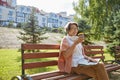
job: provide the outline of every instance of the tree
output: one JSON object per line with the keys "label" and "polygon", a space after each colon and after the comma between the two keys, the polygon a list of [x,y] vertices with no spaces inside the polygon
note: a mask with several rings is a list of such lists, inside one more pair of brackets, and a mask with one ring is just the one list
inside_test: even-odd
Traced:
{"label": "tree", "polygon": [[120,45],[120,0],[78,0],[80,1],[76,4],[74,4],[74,9],[76,12],[76,17],[74,18],[78,19],[78,16],[82,15],[80,16],[87,21],[90,26],[92,26],[91,29],[91,33],[93,34],[93,38],[97,40],[98,39],[104,39],[104,40],[107,44],[108,48],[107,46],[108,51],[111,53],[112,56],[115,51],[115,46]]}
{"label": "tree", "polygon": [[107,23],[107,19],[110,14],[111,16],[111,13],[114,9],[114,7],[120,5],[120,0],[79,0],[78,3],[75,4],[74,2],[74,9],[76,13],[77,18],[78,16],[82,16],[81,17],[86,19],[90,26],[92,26],[91,31],[94,35],[92,36],[96,39],[101,39],[99,38],[103,37],[104,31],[104,27],[105,27]]}
{"label": "tree", "polygon": [[23,28],[26,23],[18,23],[16,27],[19,28]]}
{"label": "tree", "polygon": [[9,28],[15,27],[13,25],[13,21],[10,21],[8,25],[8,29]]}
{"label": "tree", "polygon": [[26,43],[40,43],[41,40],[46,39],[46,37],[42,37],[40,36],[46,32],[38,26],[38,22],[35,15],[35,9],[33,8],[31,13],[30,16],[30,17],[27,22],[23,28],[23,30],[21,33],[20,31],[21,37],[18,38],[22,40]]}
{"label": "tree", "polygon": [[108,20],[108,26],[105,27],[104,37],[105,35],[104,39],[107,44],[108,42],[108,50],[111,54],[112,56],[115,51],[115,46],[120,46],[120,10],[118,11],[117,9],[117,12],[115,8],[114,10],[110,16],[107,17],[109,17]]}
{"label": "tree", "polygon": [[83,44],[87,45],[88,44],[92,44],[91,39],[91,33],[90,32],[91,26],[89,26],[85,20],[80,19],[77,21],[79,29],[78,34],[80,33],[84,33],[85,37],[85,40]]}

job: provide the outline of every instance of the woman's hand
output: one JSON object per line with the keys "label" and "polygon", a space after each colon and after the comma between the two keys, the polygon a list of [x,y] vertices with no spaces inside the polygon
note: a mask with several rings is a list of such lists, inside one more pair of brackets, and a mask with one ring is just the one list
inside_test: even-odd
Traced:
{"label": "woman's hand", "polygon": [[89,57],[89,59],[88,57],[89,62],[95,62],[96,63],[98,61],[94,59]]}
{"label": "woman's hand", "polygon": [[77,40],[75,40],[74,44],[76,45],[84,41],[84,39],[80,37],[79,36]]}
{"label": "woman's hand", "polygon": [[94,59],[92,59],[89,61],[96,62],[98,61]]}

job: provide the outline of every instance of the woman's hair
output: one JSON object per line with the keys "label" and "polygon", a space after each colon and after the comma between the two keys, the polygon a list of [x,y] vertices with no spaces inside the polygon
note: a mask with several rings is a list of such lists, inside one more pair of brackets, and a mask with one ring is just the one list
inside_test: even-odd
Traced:
{"label": "woman's hair", "polygon": [[64,27],[66,32],[68,33],[70,29],[71,25],[76,25],[78,28],[78,24],[75,22],[69,22],[64,26],[66,27]]}

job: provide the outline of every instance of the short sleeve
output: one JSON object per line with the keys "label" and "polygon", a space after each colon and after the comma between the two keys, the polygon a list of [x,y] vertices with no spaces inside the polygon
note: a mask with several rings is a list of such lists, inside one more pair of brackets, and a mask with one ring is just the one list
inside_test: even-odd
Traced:
{"label": "short sleeve", "polygon": [[68,42],[66,38],[63,38],[63,39],[60,46],[60,51],[66,51],[69,47],[69,46]]}

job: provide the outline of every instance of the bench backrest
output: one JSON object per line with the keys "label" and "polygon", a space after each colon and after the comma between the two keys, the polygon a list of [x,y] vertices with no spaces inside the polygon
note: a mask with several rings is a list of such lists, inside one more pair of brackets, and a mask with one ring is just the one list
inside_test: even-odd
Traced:
{"label": "bench backrest", "polygon": [[115,49],[115,59],[116,61],[120,61],[120,46],[116,46]]}
{"label": "bench backrest", "polygon": [[97,45],[93,46],[91,46],[87,45],[89,46],[84,46],[84,50],[85,54],[93,58],[99,58],[103,61],[101,62],[104,62],[105,56],[104,57],[103,53],[104,55],[103,46],[95,46]]}
{"label": "bench backrest", "polygon": [[[21,48],[22,52],[22,75],[25,75],[25,71],[26,69],[39,68],[44,67],[57,65],[57,60],[45,61],[29,62],[29,63],[24,60],[31,59],[33,60],[34,59],[40,58],[38,59],[43,58],[51,58],[58,57],[59,53],[59,50],[60,46],[59,45],[49,44],[22,44]],[[27,52],[30,50],[32,52]]]}
{"label": "bench backrest", "polygon": [[[57,58],[58,58],[59,54],[60,45],[50,44],[23,44],[21,45],[22,61],[22,75],[25,75],[25,70],[28,69],[39,68],[44,67],[53,66],[57,65],[57,59],[56,59],[52,59],[56,57]],[[85,54],[93,57],[94,58],[101,58],[104,62],[103,50],[103,46],[84,46],[85,52]],[[38,59],[45,58],[52,58],[48,61],[45,61],[41,60],[36,62],[32,62],[33,59],[37,59],[38,57]],[[27,62],[27,60],[31,59],[30,60],[32,61]],[[32,52],[29,52],[30,51]]]}

